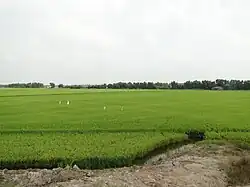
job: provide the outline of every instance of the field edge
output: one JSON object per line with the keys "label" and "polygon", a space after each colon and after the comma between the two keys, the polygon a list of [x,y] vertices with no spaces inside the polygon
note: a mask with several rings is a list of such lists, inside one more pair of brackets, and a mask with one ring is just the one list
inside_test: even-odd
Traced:
{"label": "field edge", "polygon": [[142,152],[132,156],[109,157],[88,157],[81,160],[73,160],[69,158],[61,158],[59,157],[51,159],[45,160],[22,160],[20,157],[20,160],[16,160],[0,161],[0,169],[16,170],[21,169],[48,169],[59,168],[72,167],[76,165],[81,169],[104,169],[113,168],[128,167],[134,165],[141,165],[145,163],[151,157],[164,152],[171,149],[175,149],[184,145],[193,143],[195,142],[185,138],[186,137],[180,138],[175,138],[167,139],[158,143],[154,146]]}

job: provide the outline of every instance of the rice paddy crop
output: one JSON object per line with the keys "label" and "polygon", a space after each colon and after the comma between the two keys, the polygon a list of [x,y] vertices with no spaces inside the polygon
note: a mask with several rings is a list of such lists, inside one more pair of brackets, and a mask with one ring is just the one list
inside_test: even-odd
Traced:
{"label": "rice paddy crop", "polygon": [[192,129],[205,130],[209,139],[234,139],[249,142],[250,118],[250,92],[242,91],[226,91],[222,92],[214,91],[179,91],[175,90],[159,91],[128,91],[120,90],[114,91],[98,90],[36,89],[0,89],[0,168],[51,167],[76,163],[83,168],[99,168],[128,165],[138,158],[142,157],[155,148],[173,141],[182,141],[186,130]]}

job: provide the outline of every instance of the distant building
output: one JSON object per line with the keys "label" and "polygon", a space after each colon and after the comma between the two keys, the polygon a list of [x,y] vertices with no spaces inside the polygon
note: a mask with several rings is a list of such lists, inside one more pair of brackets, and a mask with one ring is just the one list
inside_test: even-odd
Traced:
{"label": "distant building", "polygon": [[48,89],[52,87],[49,85],[44,85],[44,88],[48,88]]}
{"label": "distant building", "polygon": [[224,90],[223,87],[217,86],[215,87],[213,87],[212,90]]}
{"label": "distant building", "polygon": [[[51,85],[44,85],[44,88],[50,89],[51,87],[52,89]],[[59,88],[58,85],[55,85],[54,89],[55,88]]]}

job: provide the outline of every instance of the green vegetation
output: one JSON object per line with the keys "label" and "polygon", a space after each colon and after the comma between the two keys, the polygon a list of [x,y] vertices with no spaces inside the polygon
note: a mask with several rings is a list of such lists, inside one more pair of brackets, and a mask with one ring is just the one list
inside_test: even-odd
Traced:
{"label": "green vegetation", "polygon": [[182,141],[184,135],[178,134],[173,134],[167,133],[163,136],[158,133],[124,133],[108,134],[104,133],[80,134],[50,133],[52,134],[19,134],[3,135],[0,137],[1,145],[0,155],[1,165],[1,169],[6,167],[10,168],[45,167],[56,167],[61,165],[65,167],[66,163],[71,165],[76,164],[80,167],[95,168],[100,168],[120,166],[129,165],[133,163],[133,161],[139,158],[143,158],[148,152],[153,150],[157,147],[160,147],[170,143],[176,143]]}
{"label": "green vegetation", "polygon": [[[211,90],[250,90],[250,80],[233,80],[217,79],[213,81],[207,80],[197,81],[199,80],[189,81],[185,81],[184,83],[180,83],[175,81],[168,83],[155,82],[157,83],[151,82],[119,82],[111,84],[91,85],[66,85],[60,84],[59,83],[58,88],[83,89],[83,88],[96,89],[107,89],[105,88],[114,89],[188,89]],[[1,87],[10,88],[43,88],[48,86],[49,85],[46,86],[42,83],[32,82],[34,83],[14,83],[6,85],[0,85],[0,89]],[[50,83],[50,88],[54,88],[56,87],[55,83]]]}
{"label": "green vegetation", "polygon": [[[208,139],[240,140],[246,142],[250,142],[250,122],[250,92],[230,91],[221,92],[213,91],[181,91],[177,90],[159,91],[133,91],[115,90],[111,91],[99,90],[39,89],[0,89],[0,168],[54,167],[76,164],[83,168],[99,168],[130,165],[138,158],[142,158],[155,148],[171,143],[183,141],[185,132],[190,129],[204,130]],[[70,100],[69,106],[65,103]]]}

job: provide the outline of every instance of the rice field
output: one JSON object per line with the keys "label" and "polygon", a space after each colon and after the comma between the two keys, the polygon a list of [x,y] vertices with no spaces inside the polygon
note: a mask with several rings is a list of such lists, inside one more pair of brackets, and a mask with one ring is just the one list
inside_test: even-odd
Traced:
{"label": "rice field", "polygon": [[45,89],[0,89],[0,168],[56,167],[76,164],[83,168],[99,168],[129,165],[136,159],[141,158],[149,152],[158,147],[171,143],[183,141],[185,131],[192,129],[204,130],[209,140],[215,139],[238,140],[250,143],[250,92],[244,91],[209,91],[177,90],[155,91],[95,90]]}

